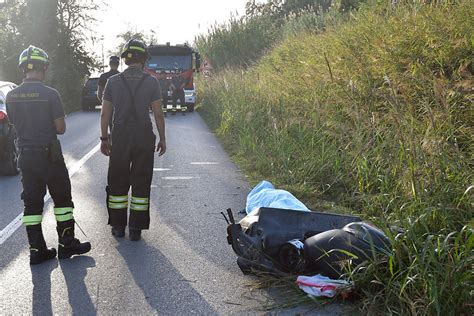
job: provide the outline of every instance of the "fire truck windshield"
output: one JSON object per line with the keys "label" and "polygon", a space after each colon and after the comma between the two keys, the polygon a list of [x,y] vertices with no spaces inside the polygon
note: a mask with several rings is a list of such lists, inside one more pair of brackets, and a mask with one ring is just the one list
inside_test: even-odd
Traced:
{"label": "fire truck windshield", "polygon": [[192,55],[154,55],[150,56],[147,62],[147,68],[154,70],[172,70],[176,69],[187,70],[192,68]]}

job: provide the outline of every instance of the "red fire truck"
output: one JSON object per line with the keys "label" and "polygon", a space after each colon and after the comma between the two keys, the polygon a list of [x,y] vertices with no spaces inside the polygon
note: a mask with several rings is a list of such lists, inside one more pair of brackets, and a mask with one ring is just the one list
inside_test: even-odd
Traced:
{"label": "red fire truck", "polygon": [[[194,72],[199,71],[200,65],[200,55],[187,44],[181,45],[170,45],[170,42],[165,45],[152,45],[148,47],[149,58],[145,67],[145,71],[156,77],[159,80],[162,87],[162,91],[168,95],[167,102],[164,102],[164,111],[179,112],[190,112],[194,111],[196,100],[196,91],[193,78]],[[185,82],[184,93],[185,93],[184,102],[179,101],[175,109],[172,105],[172,93],[169,88],[175,76],[180,76],[181,82]]]}

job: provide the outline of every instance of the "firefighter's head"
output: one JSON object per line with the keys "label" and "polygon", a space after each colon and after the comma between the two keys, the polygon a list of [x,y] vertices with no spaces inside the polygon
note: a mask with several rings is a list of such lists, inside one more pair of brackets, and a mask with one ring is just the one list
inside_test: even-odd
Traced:
{"label": "firefighter's head", "polygon": [[111,69],[117,70],[120,62],[120,58],[117,56],[110,56],[109,61],[109,65]]}
{"label": "firefighter's head", "polygon": [[33,73],[44,77],[46,71],[49,65],[49,58],[46,52],[43,50],[34,46],[30,45],[27,49],[23,50],[19,57],[19,63],[18,65],[20,69],[22,69],[26,76],[27,74]]}
{"label": "firefighter's head", "polygon": [[146,45],[140,40],[133,39],[128,42],[124,45],[123,51],[121,55],[121,58],[125,59],[125,64],[128,65],[136,63],[140,63],[144,65],[148,57],[148,53]]}

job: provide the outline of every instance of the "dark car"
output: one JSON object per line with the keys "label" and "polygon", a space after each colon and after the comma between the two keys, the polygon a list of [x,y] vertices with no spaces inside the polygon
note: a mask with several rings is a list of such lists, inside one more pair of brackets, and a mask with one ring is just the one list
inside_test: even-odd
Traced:
{"label": "dark car", "polygon": [[83,111],[90,111],[94,110],[96,106],[100,105],[101,103],[97,96],[98,84],[98,82],[99,78],[95,77],[88,79],[85,84],[82,91],[82,98],[81,102]]}
{"label": "dark car", "polygon": [[16,87],[14,83],[0,81],[0,174],[5,175],[15,175],[19,173],[18,163],[17,165],[18,157],[18,150],[16,142],[16,132],[9,120],[6,111],[5,99],[8,92]]}

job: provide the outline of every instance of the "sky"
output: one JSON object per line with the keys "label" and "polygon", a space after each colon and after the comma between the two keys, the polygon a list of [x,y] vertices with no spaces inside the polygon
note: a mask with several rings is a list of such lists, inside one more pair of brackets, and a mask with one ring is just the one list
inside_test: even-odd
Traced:
{"label": "sky", "polygon": [[228,20],[231,14],[240,15],[244,13],[246,0],[128,0],[102,0],[105,4],[103,10],[97,12],[98,25],[94,28],[97,37],[104,37],[103,41],[93,45],[99,57],[102,53],[102,43],[104,48],[104,53],[107,57],[109,51],[117,47],[117,35],[129,29],[147,32],[153,28],[159,43],[181,44],[187,42],[192,43],[196,35],[206,33],[210,26],[216,22],[220,23]]}

